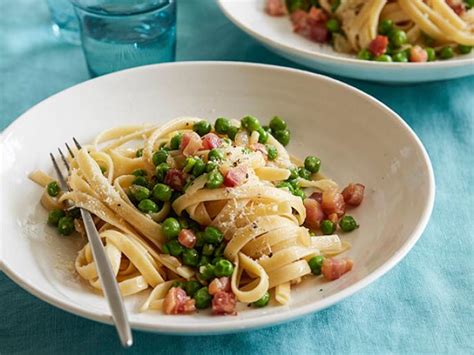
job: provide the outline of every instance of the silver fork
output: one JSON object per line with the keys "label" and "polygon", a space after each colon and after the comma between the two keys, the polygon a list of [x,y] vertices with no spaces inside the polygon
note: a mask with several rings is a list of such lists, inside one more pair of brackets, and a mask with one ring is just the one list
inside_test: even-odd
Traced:
{"label": "silver fork", "polygon": [[[105,250],[91,215],[87,210],[80,208],[81,215],[83,220],[86,232],[97,268],[100,281],[111,311],[113,320],[121,342],[124,347],[130,347],[133,343],[132,333],[120,291],[109,261],[105,253]],[[57,162],[52,153],[49,153],[59,180],[62,190],[71,190],[64,176],[61,171]],[[71,170],[66,158],[60,148],[58,148],[59,153],[62,160],[67,169],[69,174]],[[65,145],[70,155],[74,158],[74,153],[66,142]],[[78,150],[83,149],[77,140],[72,138]]]}

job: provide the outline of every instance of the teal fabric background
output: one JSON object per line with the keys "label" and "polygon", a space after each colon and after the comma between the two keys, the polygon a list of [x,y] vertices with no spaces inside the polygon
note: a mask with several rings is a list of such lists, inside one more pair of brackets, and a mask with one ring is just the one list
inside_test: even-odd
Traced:
{"label": "teal fabric background", "polygon": [[[191,337],[165,336],[135,331],[135,345],[127,353],[254,353],[261,354],[284,353],[306,354],[323,353],[474,353],[474,316],[473,303],[474,259],[472,214],[474,190],[473,158],[474,96],[474,77],[451,81],[407,86],[392,86],[344,80],[378,98],[400,114],[417,133],[425,145],[434,165],[437,187],[436,203],[431,220],[423,236],[404,260],[385,276],[355,295],[328,309],[286,324],[232,335]],[[0,0],[0,130],[4,128],[25,110],[54,93],[88,79],[86,69],[80,48],[58,42],[50,32],[48,13],[44,2],[39,0]],[[120,347],[113,328],[72,315],[49,305],[28,294],[0,272],[0,354],[21,353],[49,354],[64,353],[126,353]],[[177,60],[229,60],[259,62],[294,67],[298,66],[271,53],[234,26],[221,14],[213,0],[179,0],[178,39]]]}

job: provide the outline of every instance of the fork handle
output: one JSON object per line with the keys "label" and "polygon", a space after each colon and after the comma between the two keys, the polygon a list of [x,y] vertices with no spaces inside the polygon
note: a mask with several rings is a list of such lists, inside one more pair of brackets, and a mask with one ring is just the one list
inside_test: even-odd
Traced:
{"label": "fork handle", "polygon": [[97,270],[102,287],[109,305],[116,328],[121,342],[124,347],[130,347],[133,343],[132,334],[123,300],[110,263],[105,253],[105,249],[96,228],[91,215],[88,211],[81,208],[81,214],[97,268]]}

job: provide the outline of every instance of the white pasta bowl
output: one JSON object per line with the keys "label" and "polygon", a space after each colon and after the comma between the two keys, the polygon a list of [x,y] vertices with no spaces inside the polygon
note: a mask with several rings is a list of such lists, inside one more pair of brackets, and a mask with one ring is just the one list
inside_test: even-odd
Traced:
{"label": "white pasta bowl", "polygon": [[291,302],[285,306],[272,305],[261,310],[240,305],[238,316],[213,316],[207,311],[185,316],[167,316],[157,312],[140,313],[138,309],[148,292],[126,299],[132,325],[136,329],[178,334],[206,334],[239,331],[283,322],[327,307],[362,289],[396,265],[413,246],[424,230],[433,207],[435,184],[430,160],[420,140],[400,117],[380,102],[350,86],[325,77],[301,71],[270,66],[238,63],[198,62],[147,66],[124,71],[85,82],[51,97],[26,112],[4,131],[0,139],[2,192],[0,196],[0,218],[2,222],[0,266],[7,275],[22,287],[43,300],[72,313],[106,323],[111,323],[111,316],[105,300],[80,280],[74,271],[73,262],[82,243],[78,237],[62,237],[45,224],[47,214],[39,203],[41,189],[26,177],[33,169],[42,169],[54,174],[48,155],[74,136],[85,144],[101,131],[117,125],[149,122],[163,123],[177,116],[192,115],[213,120],[220,115],[236,119],[251,113],[266,122],[276,113],[288,121],[292,134],[289,151],[299,156],[314,154],[323,159],[322,171],[343,186],[352,181],[366,184],[366,196],[362,205],[351,212],[361,225],[359,229],[341,237],[353,245],[346,254],[356,262],[353,270],[336,281],[326,283],[320,278],[309,278],[293,288]]}
{"label": "white pasta bowl", "polygon": [[316,70],[335,75],[365,80],[387,83],[412,83],[451,79],[467,76],[474,75],[474,51],[470,54],[456,57],[450,60],[421,63],[387,63],[359,60],[352,55],[335,52],[330,45],[315,43],[293,32],[290,20],[286,17],[271,17],[264,10],[265,0],[218,0],[218,4],[225,15],[238,27],[276,53],[288,59]]}

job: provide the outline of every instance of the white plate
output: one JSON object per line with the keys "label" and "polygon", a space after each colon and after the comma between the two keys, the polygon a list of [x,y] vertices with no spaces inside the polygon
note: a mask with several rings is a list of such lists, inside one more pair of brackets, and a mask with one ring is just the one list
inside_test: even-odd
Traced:
{"label": "white plate", "polygon": [[137,309],[146,294],[126,299],[133,328],[161,332],[186,334],[231,332],[283,322],[328,307],[368,285],[398,263],[419,238],[430,216],[434,197],[434,179],[430,161],[420,141],[399,116],[378,101],[347,85],[325,77],[301,71],[270,66],[238,63],[199,62],[147,66],[124,71],[85,82],[51,97],[28,111],[6,129],[1,138],[1,173],[0,219],[2,223],[1,244],[1,265],[6,274],[22,287],[43,300],[70,312],[99,321],[110,323],[111,318],[104,299],[93,292],[75,276],[72,265],[80,243],[77,237],[59,237],[45,222],[47,214],[39,205],[40,189],[26,178],[29,172],[39,168],[52,172],[48,155],[74,135],[82,142],[88,142],[100,131],[116,125],[149,122],[163,122],[180,115],[194,115],[214,119],[220,116],[238,118],[251,113],[266,121],[276,114],[286,118],[293,133],[289,150],[301,156],[313,153],[322,159],[324,172],[343,185],[355,180],[368,186],[365,201],[353,214],[360,223],[360,228],[344,237],[354,245],[347,254],[355,260],[355,268],[339,280],[329,283],[311,277],[293,290],[291,305],[254,309],[243,306],[238,316],[212,317],[206,312],[190,316],[165,316],[157,312],[138,313]]}
{"label": "white plate", "polygon": [[384,63],[358,60],[354,56],[335,52],[330,45],[322,45],[311,41],[293,32],[290,20],[286,17],[271,17],[264,12],[264,0],[218,0],[221,9],[230,20],[241,29],[281,56],[311,68],[335,75],[380,82],[391,83],[411,83],[450,79],[466,76],[474,75],[474,50],[470,55],[459,56],[447,61],[438,61],[426,63]]}

